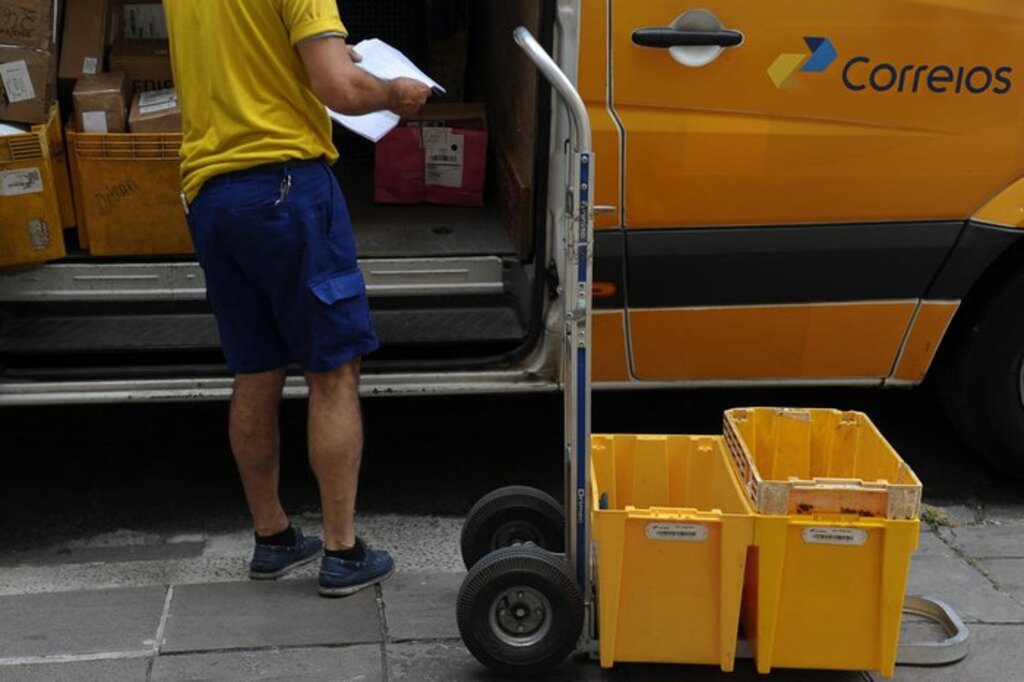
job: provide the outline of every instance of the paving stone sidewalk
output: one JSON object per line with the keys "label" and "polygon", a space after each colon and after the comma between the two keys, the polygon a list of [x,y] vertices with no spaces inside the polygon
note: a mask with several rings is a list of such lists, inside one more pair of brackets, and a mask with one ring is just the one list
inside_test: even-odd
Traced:
{"label": "paving stone sidewalk", "polygon": [[[326,600],[317,596],[311,571],[275,584],[235,581],[137,585],[99,589],[75,589],[0,596],[0,681],[273,680],[407,680],[422,681],[497,680],[473,660],[459,641],[453,608],[462,573],[436,570],[431,572],[401,572],[382,586],[343,600]],[[963,663],[943,668],[898,668],[896,680],[1007,682],[1024,678],[1024,523],[1018,522],[931,529],[922,533],[921,547],[913,562],[910,592],[943,598],[959,612],[972,630],[972,653]],[[549,680],[760,680],[749,661],[741,661],[735,674],[699,667],[631,665],[604,672],[593,662],[569,661]],[[767,679],[834,682],[875,680],[873,674],[777,671]],[[17,556],[0,559],[0,586],[18,564]],[[135,554],[135,566],[155,559]],[[920,625],[907,624],[908,637]]]}

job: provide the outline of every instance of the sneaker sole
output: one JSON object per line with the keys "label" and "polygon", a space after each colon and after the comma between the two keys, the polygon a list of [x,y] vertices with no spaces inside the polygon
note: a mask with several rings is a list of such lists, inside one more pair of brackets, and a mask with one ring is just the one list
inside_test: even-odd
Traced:
{"label": "sneaker sole", "polygon": [[369,587],[380,583],[388,579],[394,574],[396,568],[392,567],[390,571],[381,576],[360,584],[339,588],[329,588],[318,585],[318,592],[322,597],[336,598],[349,596]]}
{"label": "sneaker sole", "polygon": [[308,557],[300,560],[278,571],[271,573],[250,571],[249,576],[251,580],[261,580],[266,581],[275,580],[301,567],[320,559],[322,552],[318,552]]}

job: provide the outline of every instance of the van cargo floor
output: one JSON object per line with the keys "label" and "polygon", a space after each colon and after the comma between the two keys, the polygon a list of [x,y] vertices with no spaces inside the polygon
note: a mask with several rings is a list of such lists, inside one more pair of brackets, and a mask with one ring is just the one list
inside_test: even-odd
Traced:
{"label": "van cargo floor", "polygon": [[336,169],[350,212],[360,257],[365,258],[500,255],[515,255],[515,248],[501,220],[496,200],[491,197],[484,207],[470,207],[423,205],[388,205],[375,203],[373,197],[372,170],[356,164],[354,169],[345,168],[343,160]]}

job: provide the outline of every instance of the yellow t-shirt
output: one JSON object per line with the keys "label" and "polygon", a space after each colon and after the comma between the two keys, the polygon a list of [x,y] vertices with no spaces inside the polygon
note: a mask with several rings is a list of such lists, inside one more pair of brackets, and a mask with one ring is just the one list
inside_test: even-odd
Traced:
{"label": "yellow t-shirt", "polygon": [[221,174],[269,163],[324,157],[332,163],[339,157],[332,141],[331,124],[323,104],[311,90],[304,66],[295,46],[302,41],[328,33],[348,35],[339,15],[336,0],[163,0],[170,35],[173,72],[183,117],[182,176],[184,193],[191,201],[206,181]]}

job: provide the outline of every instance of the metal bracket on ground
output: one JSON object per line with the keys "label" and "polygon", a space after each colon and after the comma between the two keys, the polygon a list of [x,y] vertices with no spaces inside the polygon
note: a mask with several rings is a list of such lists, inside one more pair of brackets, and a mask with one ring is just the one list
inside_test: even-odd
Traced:
{"label": "metal bracket on ground", "polygon": [[917,596],[908,596],[904,603],[904,613],[920,616],[940,625],[948,635],[946,640],[931,642],[900,643],[897,655],[896,665],[917,666],[936,666],[952,664],[965,658],[969,651],[969,630],[955,611],[946,603],[928,598]]}

